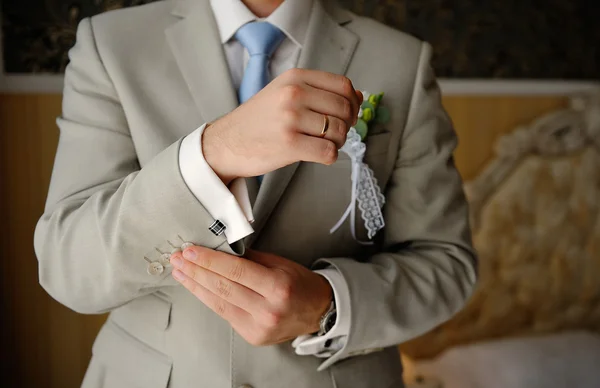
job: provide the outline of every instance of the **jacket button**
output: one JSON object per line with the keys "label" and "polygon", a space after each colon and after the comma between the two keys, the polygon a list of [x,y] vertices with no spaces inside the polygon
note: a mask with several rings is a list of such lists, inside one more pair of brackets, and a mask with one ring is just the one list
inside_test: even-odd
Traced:
{"label": "jacket button", "polygon": [[147,270],[148,274],[155,276],[162,274],[164,270],[164,266],[161,263],[157,262],[152,262],[148,264]]}
{"label": "jacket button", "polygon": [[170,266],[170,258],[171,254],[167,253],[163,254],[162,254],[158,261],[163,267],[167,267]]}
{"label": "jacket button", "polygon": [[182,251],[186,249],[187,248],[194,246],[194,244],[189,242],[185,242],[181,245],[181,249]]}

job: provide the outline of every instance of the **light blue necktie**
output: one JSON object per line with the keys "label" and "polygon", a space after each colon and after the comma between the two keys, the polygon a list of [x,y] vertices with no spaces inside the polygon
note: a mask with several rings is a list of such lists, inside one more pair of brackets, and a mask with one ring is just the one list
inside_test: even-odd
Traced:
{"label": "light blue necktie", "polygon": [[239,28],[235,34],[235,38],[247,49],[250,57],[245,70],[238,94],[240,104],[245,102],[258,92],[270,82],[270,76],[268,67],[270,58],[275,51],[285,38],[284,33],[272,24],[265,22],[251,22]]}
{"label": "light blue necktie", "polygon": [[[265,22],[251,22],[239,28],[235,34],[235,38],[247,49],[250,57],[246,67],[242,81],[238,92],[238,96],[240,104],[245,102],[267,85],[270,81],[269,66],[269,62],[272,55],[285,38],[284,33],[272,24]],[[258,184],[262,183],[263,176],[257,176]]]}

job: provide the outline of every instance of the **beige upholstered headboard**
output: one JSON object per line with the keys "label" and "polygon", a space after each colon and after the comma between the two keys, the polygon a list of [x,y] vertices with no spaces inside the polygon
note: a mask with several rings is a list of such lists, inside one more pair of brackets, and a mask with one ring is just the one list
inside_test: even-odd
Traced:
{"label": "beige upholstered headboard", "polygon": [[464,184],[470,204],[475,245],[480,255],[479,284],[469,304],[452,320],[423,336],[401,346],[402,353],[414,358],[430,358],[451,346],[494,338],[547,333],[573,329],[585,329],[600,332],[600,92],[572,98],[569,107],[545,115],[527,125],[518,127],[498,139],[495,146],[495,156],[475,178]]}

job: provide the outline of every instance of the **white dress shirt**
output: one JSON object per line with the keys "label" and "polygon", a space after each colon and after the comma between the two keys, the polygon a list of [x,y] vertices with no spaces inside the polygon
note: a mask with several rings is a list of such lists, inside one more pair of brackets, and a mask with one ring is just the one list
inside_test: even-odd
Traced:
{"label": "white dress shirt", "polygon": [[[257,20],[263,20],[272,24],[284,32],[286,37],[271,58],[269,65],[272,79],[296,66],[303,46],[312,7],[313,0],[286,0],[270,15],[264,19],[259,19],[239,0],[211,0],[211,4],[217,24],[235,90],[239,89],[249,57],[247,50],[234,38],[235,32],[246,23]],[[179,155],[179,163],[182,176],[189,189],[212,216],[226,225],[225,235],[230,245],[254,232],[251,223],[254,219],[245,179],[241,178],[235,179],[228,188],[213,171],[204,158],[201,145],[201,139],[206,123],[183,139]],[[350,331],[350,302],[347,282],[336,269],[328,268],[317,272],[328,280],[332,287],[337,310],[337,319],[333,328],[325,336],[305,335],[297,338],[293,343],[296,353],[300,355],[314,355],[320,357],[330,357],[342,348]]]}

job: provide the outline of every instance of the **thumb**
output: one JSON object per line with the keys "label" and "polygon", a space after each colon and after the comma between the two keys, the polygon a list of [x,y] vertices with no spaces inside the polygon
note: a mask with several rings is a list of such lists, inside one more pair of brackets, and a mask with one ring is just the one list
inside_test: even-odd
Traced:
{"label": "thumb", "polygon": [[357,90],[355,90],[357,97],[359,101],[359,106],[363,101],[363,93],[361,91]]}

